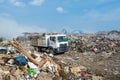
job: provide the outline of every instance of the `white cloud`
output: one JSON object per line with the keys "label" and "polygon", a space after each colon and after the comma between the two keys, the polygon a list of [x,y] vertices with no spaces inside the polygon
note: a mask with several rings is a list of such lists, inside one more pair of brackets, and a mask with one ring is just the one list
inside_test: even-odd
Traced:
{"label": "white cloud", "polygon": [[23,32],[47,32],[47,30],[43,28],[37,27],[39,26],[34,26],[30,25],[20,24],[15,20],[10,18],[5,17],[1,17],[0,15],[0,36],[1,36],[11,39],[14,37],[21,35]]}
{"label": "white cloud", "polygon": [[64,9],[62,7],[58,7],[56,10],[59,12],[64,12]]}
{"label": "white cloud", "polygon": [[22,2],[15,2],[14,5],[18,7],[24,7],[26,5]]}
{"label": "white cloud", "polygon": [[9,2],[15,6],[20,7],[24,7],[25,5],[25,3],[23,2],[21,2],[17,0],[9,0]]}
{"label": "white cloud", "polygon": [[43,4],[45,0],[32,0],[30,3],[30,4],[35,6],[39,6]]}

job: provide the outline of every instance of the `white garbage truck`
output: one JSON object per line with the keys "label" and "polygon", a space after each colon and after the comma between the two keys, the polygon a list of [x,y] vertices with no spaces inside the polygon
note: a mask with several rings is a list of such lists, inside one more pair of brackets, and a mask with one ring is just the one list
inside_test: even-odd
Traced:
{"label": "white garbage truck", "polygon": [[31,40],[32,46],[34,46],[36,50],[45,51],[49,53],[55,53],[53,54],[58,53],[63,53],[67,51],[68,49],[68,39],[66,35],[67,34],[57,34],[59,33],[54,34],[50,33],[52,34],[43,34],[38,36],[38,34],[35,38],[35,36],[30,38],[33,38]]}

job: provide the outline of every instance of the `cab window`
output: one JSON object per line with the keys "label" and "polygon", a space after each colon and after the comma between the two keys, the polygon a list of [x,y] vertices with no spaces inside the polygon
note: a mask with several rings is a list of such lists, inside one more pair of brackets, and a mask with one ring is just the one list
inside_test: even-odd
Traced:
{"label": "cab window", "polygon": [[54,42],[56,41],[55,37],[50,37],[50,40]]}

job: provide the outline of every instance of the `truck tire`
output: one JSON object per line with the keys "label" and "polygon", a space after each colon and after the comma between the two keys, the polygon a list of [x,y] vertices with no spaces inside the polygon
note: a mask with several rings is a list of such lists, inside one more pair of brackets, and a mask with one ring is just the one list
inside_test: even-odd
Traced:
{"label": "truck tire", "polygon": [[49,52],[48,51],[49,55],[51,52],[54,56],[55,52],[54,49],[51,47],[48,48]]}
{"label": "truck tire", "polygon": [[35,51],[39,51],[38,47],[34,47]]}

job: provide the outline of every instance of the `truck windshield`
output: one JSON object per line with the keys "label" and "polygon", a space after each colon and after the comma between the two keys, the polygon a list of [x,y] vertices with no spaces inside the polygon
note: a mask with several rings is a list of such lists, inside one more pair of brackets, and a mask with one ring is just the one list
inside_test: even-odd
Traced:
{"label": "truck windshield", "polygon": [[58,42],[64,42],[68,40],[66,36],[58,36]]}

